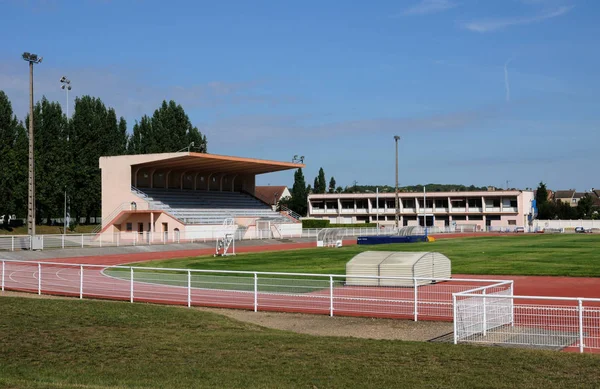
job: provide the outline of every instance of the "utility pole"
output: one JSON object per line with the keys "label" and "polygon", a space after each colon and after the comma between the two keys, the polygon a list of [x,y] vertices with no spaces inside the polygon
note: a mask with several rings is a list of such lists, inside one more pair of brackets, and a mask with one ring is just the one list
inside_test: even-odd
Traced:
{"label": "utility pole", "polygon": [[398,231],[399,227],[399,204],[398,181],[398,141],[400,140],[400,136],[395,135],[394,137],[396,149],[395,173],[395,209],[396,207],[395,216],[395,226]]}
{"label": "utility pole", "polygon": [[28,216],[27,220],[28,230],[28,235],[33,236],[35,235],[35,186],[34,163],[34,121],[33,108],[34,104],[33,85],[33,65],[38,64],[42,62],[42,57],[38,57],[38,55],[25,52],[22,55],[23,60],[29,62],[30,78],[30,104],[29,127],[29,142],[28,165],[29,170],[28,177]]}

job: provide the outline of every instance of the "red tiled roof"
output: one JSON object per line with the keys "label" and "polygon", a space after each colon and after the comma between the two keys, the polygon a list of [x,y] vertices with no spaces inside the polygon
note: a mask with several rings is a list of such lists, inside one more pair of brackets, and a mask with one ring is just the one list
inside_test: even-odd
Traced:
{"label": "red tiled roof", "polygon": [[285,186],[255,186],[255,196],[259,199],[267,204],[273,204],[279,201],[283,193],[287,187]]}

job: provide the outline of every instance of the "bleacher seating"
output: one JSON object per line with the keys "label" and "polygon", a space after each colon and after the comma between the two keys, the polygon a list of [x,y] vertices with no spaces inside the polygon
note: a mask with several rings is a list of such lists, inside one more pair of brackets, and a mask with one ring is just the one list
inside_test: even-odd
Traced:
{"label": "bleacher seating", "polygon": [[152,209],[161,209],[187,224],[221,224],[226,218],[237,217],[254,217],[280,223],[290,223],[290,219],[271,209],[272,208],[259,200],[249,195],[236,192],[201,191],[170,189],[143,189],[135,188],[134,192],[139,196],[145,197]]}

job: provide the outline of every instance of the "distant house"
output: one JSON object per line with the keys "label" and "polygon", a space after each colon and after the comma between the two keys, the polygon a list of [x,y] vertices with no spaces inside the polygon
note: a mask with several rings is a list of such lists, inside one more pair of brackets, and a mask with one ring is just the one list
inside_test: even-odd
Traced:
{"label": "distant house", "polygon": [[574,197],[576,192],[573,188],[569,190],[557,190],[555,193],[554,198],[556,202],[562,202],[568,204],[572,206],[576,206],[577,205],[578,197],[576,200]]}
{"label": "distant house", "polygon": [[593,188],[592,188],[590,192],[591,195],[593,200],[593,205],[599,207],[600,207],[600,190]]}
{"label": "distant house", "polygon": [[287,187],[288,186],[255,186],[255,196],[266,204],[276,207],[280,200],[291,197],[291,193]]}

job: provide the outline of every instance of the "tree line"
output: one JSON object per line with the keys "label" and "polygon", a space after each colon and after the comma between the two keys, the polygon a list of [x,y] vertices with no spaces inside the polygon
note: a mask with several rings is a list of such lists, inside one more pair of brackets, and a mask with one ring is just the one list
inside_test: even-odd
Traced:
{"label": "tree line", "polygon": [[[36,215],[37,222],[50,224],[52,219],[63,217],[66,193],[71,217],[78,221],[84,217],[89,224],[90,218],[101,214],[101,174],[98,159],[102,156],[171,152],[187,149],[192,142],[191,151],[207,152],[207,140],[191,122],[183,108],[174,101],[164,101],[151,117],[145,115],[134,124],[132,134],[128,135],[126,119],[118,117],[114,108],[106,106],[100,98],[86,95],[75,99],[73,115],[68,119],[58,102],[52,102],[43,97],[34,106],[34,136]],[[8,224],[9,214],[21,219],[27,217],[28,171],[29,113],[23,120],[19,120],[12,110],[12,105],[6,93],[0,90],[0,215],[4,215],[4,226]]]}
{"label": "tree line", "polygon": [[550,198],[545,182],[540,182],[535,195],[538,212],[537,219],[544,220],[558,219],[563,220],[588,219],[596,219],[600,218],[600,207],[595,204],[594,198],[589,192],[579,199],[576,206],[572,206],[565,202],[555,199]]}

